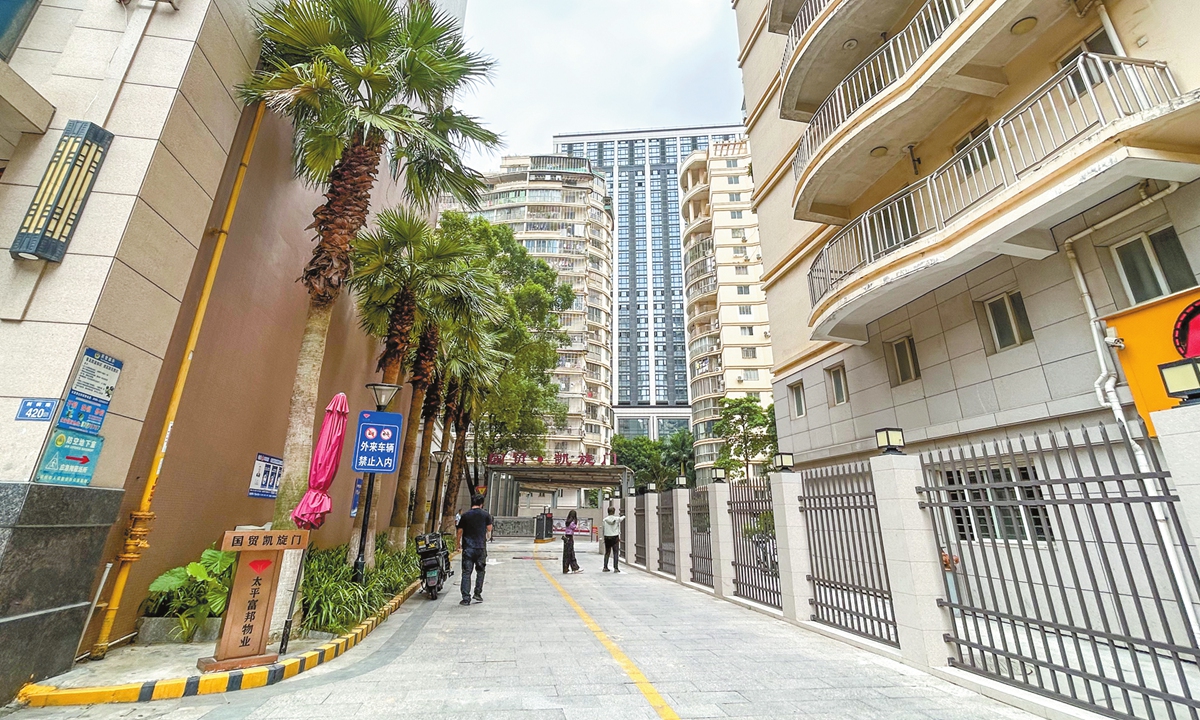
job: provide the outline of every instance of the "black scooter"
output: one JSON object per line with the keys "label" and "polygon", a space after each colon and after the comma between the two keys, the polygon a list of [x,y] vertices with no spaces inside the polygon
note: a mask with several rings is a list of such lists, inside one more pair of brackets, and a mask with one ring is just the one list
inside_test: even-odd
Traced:
{"label": "black scooter", "polygon": [[453,575],[449,557],[449,552],[444,533],[429,533],[415,538],[423,589],[430,599],[436,599],[443,588],[447,578]]}

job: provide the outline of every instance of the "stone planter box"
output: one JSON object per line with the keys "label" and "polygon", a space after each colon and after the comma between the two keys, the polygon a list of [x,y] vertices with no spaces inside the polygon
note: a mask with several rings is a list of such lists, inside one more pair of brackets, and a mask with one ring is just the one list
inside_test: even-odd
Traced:
{"label": "stone planter box", "polygon": [[[139,645],[150,645],[174,643],[181,643],[178,619],[173,617],[142,617],[137,620],[136,628],[138,633],[135,642]],[[193,642],[200,643],[214,643],[219,638],[222,619],[218,617],[210,617],[204,621],[193,637]]]}

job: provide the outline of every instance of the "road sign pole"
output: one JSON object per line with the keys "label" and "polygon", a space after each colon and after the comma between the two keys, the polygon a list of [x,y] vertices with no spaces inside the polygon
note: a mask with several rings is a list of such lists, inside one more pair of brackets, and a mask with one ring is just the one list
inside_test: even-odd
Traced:
{"label": "road sign pole", "polygon": [[358,552],[353,571],[353,582],[363,584],[365,577],[365,562],[366,544],[370,530],[369,528],[373,490],[375,482],[375,473],[367,473],[366,497],[362,507],[363,513]]}

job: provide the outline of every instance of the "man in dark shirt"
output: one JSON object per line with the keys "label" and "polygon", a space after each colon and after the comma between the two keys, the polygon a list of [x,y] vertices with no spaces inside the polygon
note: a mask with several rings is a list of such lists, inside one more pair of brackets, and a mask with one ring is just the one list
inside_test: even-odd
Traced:
{"label": "man in dark shirt", "polygon": [[493,520],[491,515],[483,509],[484,495],[476,494],[472,496],[472,508],[462,515],[457,524],[457,543],[462,552],[462,573],[461,588],[462,598],[460,605],[471,605],[471,578],[473,570],[476,575],[473,599],[477,602],[482,602],[482,589],[484,581],[487,552],[486,544],[492,530]]}

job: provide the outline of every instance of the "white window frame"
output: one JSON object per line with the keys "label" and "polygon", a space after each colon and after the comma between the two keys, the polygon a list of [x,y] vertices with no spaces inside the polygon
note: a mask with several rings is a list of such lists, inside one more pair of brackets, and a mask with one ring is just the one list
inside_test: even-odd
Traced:
{"label": "white window frame", "polygon": [[[839,365],[826,370],[827,377],[831,385],[831,390],[830,397],[832,402],[832,406],[839,406],[848,403],[849,397],[849,390],[844,366]],[[840,387],[842,399],[838,399],[838,391]]]}
{"label": "white window frame", "polygon": [[[1001,352],[1025,344],[1033,339],[1024,339],[1012,305],[1011,296],[1017,293],[1007,291],[990,297],[982,302],[984,313],[996,352]],[[1016,343],[1011,345],[1001,346],[994,320],[990,309],[991,303],[1003,299],[1007,316],[1009,320]]]}
{"label": "white window frame", "polygon": [[789,391],[792,401],[793,417],[805,417],[807,413],[807,405],[803,380],[790,386]]}
{"label": "white window frame", "polygon": [[740,176],[732,175],[727,178],[727,185],[740,185]]}
{"label": "white window frame", "polygon": [[[921,378],[914,341],[909,335],[888,343],[893,355],[893,360],[898,385],[914,381]],[[902,368],[899,355],[902,347],[906,355],[911,376],[906,378],[901,375]]]}
{"label": "white window frame", "polygon": [[740,326],[740,335],[744,337],[753,337],[755,333],[754,332],[754,326]]}
{"label": "white window frame", "polygon": [[742,296],[746,296],[750,295],[750,285],[737,285],[737,295]]}
{"label": "white window frame", "polygon": [[730,212],[730,220],[739,219],[743,219],[743,211],[739,210],[735,210]]}
{"label": "white window frame", "polygon": [[1126,239],[1110,245],[1109,250],[1121,281],[1122,287],[1131,306],[1140,304],[1134,297],[1125,269],[1117,252],[1119,248],[1140,241],[1144,248],[1150,261],[1152,270],[1159,285],[1159,294],[1142,302],[1149,302],[1171,293],[1170,286],[1163,271],[1157,254],[1150,240],[1150,236],[1172,227],[1170,222],[1154,229],[1136,234]]}
{"label": "white window frame", "polygon": [[749,276],[749,267],[745,265],[737,265],[734,267],[735,275],[740,275]]}
{"label": "white window frame", "polygon": [[741,371],[745,381],[757,381],[760,379],[759,374],[759,370],[755,368],[746,368]]}
{"label": "white window frame", "polygon": [[753,317],[753,305],[738,305],[738,317]]}
{"label": "white window frame", "polygon": [[757,347],[753,346],[745,346],[741,348],[742,359],[757,359]]}

